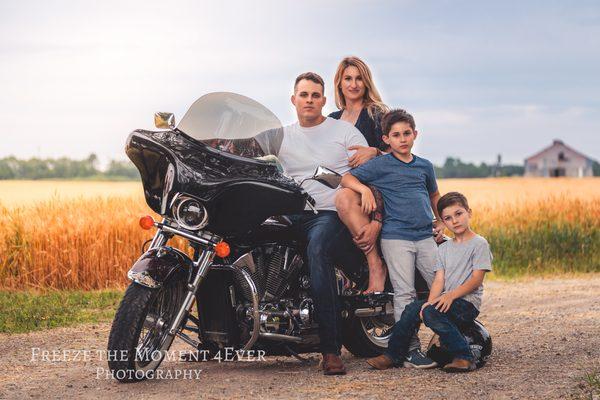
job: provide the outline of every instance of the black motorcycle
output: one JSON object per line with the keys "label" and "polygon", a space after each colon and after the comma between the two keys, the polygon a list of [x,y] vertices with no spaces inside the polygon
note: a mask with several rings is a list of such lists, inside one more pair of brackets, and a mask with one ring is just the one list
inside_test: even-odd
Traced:
{"label": "black motorcycle", "polygon": [[[176,128],[172,113],[156,113],[155,124],[160,131],[135,130],[127,139],[126,152],[141,174],[146,202],[162,219],[159,223],[148,216],[139,220],[143,228],[157,230],[147,249],[128,272],[131,282],[120,304],[113,322],[108,344],[108,365],[119,381],[143,380],[160,365],[176,336],[197,350],[213,354],[227,348],[239,355],[253,350],[266,355],[291,355],[300,358],[299,354],[319,351],[319,340],[310,291],[310,280],[305,258],[305,245],[291,232],[289,220],[282,216],[313,209],[314,201],[300,184],[284,174],[276,158],[269,154],[265,132],[282,129],[278,118],[262,105],[246,97],[232,93],[212,93],[202,97],[193,104]],[[363,357],[380,355],[386,347],[394,323],[392,295],[388,292],[367,296],[359,295],[368,284],[368,268],[362,259],[359,268],[336,268],[336,288],[342,304],[343,344],[352,354]],[[312,178],[332,188],[338,187],[340,177],[325,165],[318,168]],[[421,296],[426,296],[427,285],[421,280],[416,283]],[[176,236],[189,245],[184,249],[173,247]]]}
{"label": "black motorcycle", "polygon": [[[241,351],[262,350],[265,355],[295,355],[318,351],[319,343],[303,243],[290,232],[290,223],[283,215],[300,213],[313,207],[313,200],[300,184],[283,174],[275,159],[253,138],[266,131],[282,128],[279,120],[267,109],[251,99],[232,93],[212,93],[194,102],[176,129],[172,114],[156,114],[156,126],[168,128],[160,131],[135,130],[128,138],[125,151],[141,173],[146,201],[151,209],[162,216],[162,221],[156,222],[149,216],[139,222],[146,228],[156,227],[157,231],[147,250],[127,273],[132,282],[126,291],[114,319],[108,345],[110,354],[109,365],[116,378],[123,381],[144,379],[145,373],[157,369],[176,336],[197,349],[215,352],[228,347]],[[384,350],[394,322],[392,300],[388,293],[367,297],[358,295],[368,282],[368,269],[363,262],[362,267],[345,274],[342,267],[336,269],[337,289],[343,306],[344,328],[344,346],[356,356],[376,356]],[[334,188],[339,184],[339,176],[323,166],[311,177]],[[189,245],[189,252],[169,246],[169,241],[176,237],[184,238]]]}

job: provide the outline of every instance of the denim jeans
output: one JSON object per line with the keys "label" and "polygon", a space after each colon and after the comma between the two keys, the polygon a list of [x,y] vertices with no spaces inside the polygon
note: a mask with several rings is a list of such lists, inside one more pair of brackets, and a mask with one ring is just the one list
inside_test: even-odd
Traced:
{"label": "denim jeans", "polygon": [[339,219],[336,211],[319,211],[319,213],[308,212],[288,216],[292,222],[294,231],[306,242],[306,257],[310,275],[311,293],[315,310],[315,318],[319,326],[320,347],[321,353],[329,353],[340,354],[342,344],[341,333],[341,305],[337,294],[334,262],[335,250],[339,247],[340,241],[344,241],[350,238],[346,228]]}
{"label": "denim jeans", "polygon": [[[423,309],[423,322],[439,336],[441,342],[447,349],[453,357],[473,361],[473,356],[466,340],[459,330],[459,326],[472,323],[479,313],[474,304],[462,299],[455,299],[447,313],[442,313],[430,305]],[[421,322],[419,314],[422,306],[426,301],[421,299],[407,305],[400,319],[394,326],[385,354],[393,360],[395,364],[399,364],[405,359],[412,336]]]}
{"label": "denim jeans", "polygon": [[384,354],[394,361],[394,365],[400,365],[405,359],[409,350],[409,346],[421,322],[419,314],[422,306],[426,301],[424,300],[416,300],[407,305],[401,315],[399,320],[395,324],[392,329],[392,333],[388,343],[388,347]]}

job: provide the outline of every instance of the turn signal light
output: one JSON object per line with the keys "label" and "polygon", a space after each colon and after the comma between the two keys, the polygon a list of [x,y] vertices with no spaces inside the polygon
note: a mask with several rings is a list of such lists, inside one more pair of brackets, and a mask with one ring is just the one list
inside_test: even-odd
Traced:
{"label": "turn signal light", "polygon": [[147,216],[141,217],[139,221],[139,224],[142,229],[147,230],[151,229],[154,225],[154,221],[152,217],[148,215]]}
{"label": "turn signal light", "polygon": [[230,247],[226,242],[222,241],[215,245],[215,252],[217,256],[223,258],[229,256],[230,252]]}

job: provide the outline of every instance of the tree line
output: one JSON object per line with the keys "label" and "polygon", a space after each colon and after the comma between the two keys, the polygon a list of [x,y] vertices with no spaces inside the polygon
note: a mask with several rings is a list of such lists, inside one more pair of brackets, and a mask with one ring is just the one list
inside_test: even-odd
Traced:
{"label": "tree line", "polygon": [[483,162],[478,165],[461,161],[460,158],[447,157],[443,165],[441,166],[435,166],[435,170],[437,178],[474,178],[493,177],[522,176],[524,173],[524,165],[489,165]]}
{"label": "tree line", "polygon": [[[84,160],[75,160],[64,157],[55,159],[51,158],[33,158],[26,160],[18,159],[12,156],[0,159],[0,180],[19,179],[35,180],[40,179],[93,179],[116,180],[139,180],[139,173],[130,160],[124,161],[111,160],[106,170],[101,170],[97,168],[98,160],[96,154],[91,154]],[[443,165],[435,167],[436,177],[441,178],[476,178],[496,176],[522,176],[525,168],[521,165],[504,165],[500,166],[483,163],[477,164],[464,162],[454,157],[447,157]],[[600,164],[594,163],[594,176],[600,176]]]}
{"label": "tree line", "polygon": [[97,165],[99,160],[95,154],[90,154],[86,159],[80,160],[75,160],[65,157],[40,159],[42,158],[33,158],[26,160],[22,160],[12,156],[0,159],[0,180],[20,179],[25,180],[54,179],[115,180],[138,180],[140,176],[134,165],[129,161],[123,161],[111,160],[106,170],[100,170]]}

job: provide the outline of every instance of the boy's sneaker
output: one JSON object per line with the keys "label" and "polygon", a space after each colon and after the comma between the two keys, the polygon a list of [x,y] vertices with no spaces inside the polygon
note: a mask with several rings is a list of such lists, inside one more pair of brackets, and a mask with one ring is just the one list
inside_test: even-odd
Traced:
{"label": "boy's sneaker", "polygon": [[455,358],[452,362],[444,366],[443,370],[447,372],[468,372],[472,371],[476,369],[476,367],[474,363],[468,360],[463,359]]}
{"label": "boy's sneaker", "polygon": [[427,369],[437,367],[438,363],[429,358],[419,349],[411,350],[403,363],[404,367],[410,368]]}

